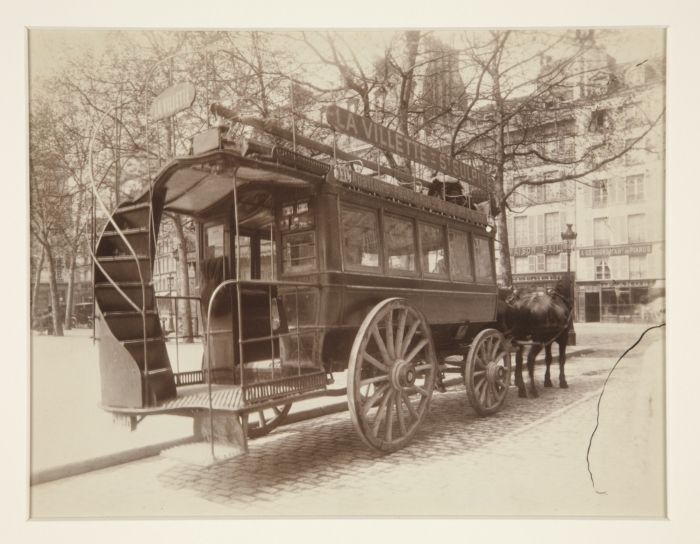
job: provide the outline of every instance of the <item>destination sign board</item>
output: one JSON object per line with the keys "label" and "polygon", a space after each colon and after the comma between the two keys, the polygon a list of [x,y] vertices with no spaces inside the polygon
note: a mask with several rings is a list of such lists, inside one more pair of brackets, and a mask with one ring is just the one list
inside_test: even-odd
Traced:
{"label": "destination sign board", "polygon": [[149,110],[149,117],[153,120],[159,120],[170,116],[191,106],[195,98],[195,86],[191,83],[187,82],[173,85],[162,92],[154,99]]}
{"label": "destination sign board", "polygon": [[383,126],[365,117],[353,113],[337,106],[331,105],[326,108],[326,119],[331,126],[343,133],[371,144],[386,151],[391,152],[465,182],[484,190],[488,190],[488,178],[486,174],[469,165],[455,159],[437,149],[429,147],[393,130]]}
{"label": "destination sign board", "polygon": [[600,247],[580,249],[579,252],[580,257],[600,257],[609,256],[632,255],[638,255],[652,253],[652,248],[651,244],[644,244],[642,245],[628,245],[618,246]]}

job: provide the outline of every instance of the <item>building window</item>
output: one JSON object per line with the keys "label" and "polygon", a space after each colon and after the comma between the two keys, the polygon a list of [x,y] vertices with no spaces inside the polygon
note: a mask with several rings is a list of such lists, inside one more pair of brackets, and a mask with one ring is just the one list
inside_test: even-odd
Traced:
{"label": "building window", "polygon": [[610,244],[608,218],[606,217],[594,219],[593,224],[594,246],[605,246]]}
{"label": "building window", "polygon": [[515,217],[514,221],[515,235],[515,246],[527,246],[529,243],[529,238],[528,217]]}
{"label": "building window", "polygon": [[409,272],[413,272],[416,270],[415,263],[415,241],[413,220],[386,215],[384,219],[384,229],[387,265],[390,270]]}
{"label": "building window", "polygon": [[546,255],[546,272],[556,272],[560,271],[560,256],[556,254]]}
{"label": "building window", "polygon": [[489,239],[478,236],[473,236],[474,250],[474,256],[477,282],[489,282],[493,281],[493,271]]}
{"label": "building window", "polygon": [[630,279],[640,279],[646,277],[647,273],[646,266],[647,268],[647,255],[629,255],[629,275]]}
{"label": "building window", "polygon": [[419,232],[421,243],[421,259],[422,269],[424,274],[434,275],[443,277],[447,277],[447,269],[445,257],[445,237],[443,227],[419,223]]}
{"label": "building window", "polygon": [[644,175],[635,175],[633,176],[627,176],[626,181],[627,203],[640,202],[644,200]]}
{"label": "building window", "polygon": [[560,216],[559,212],[545,214],[544,218],[545,224],[545,243],[549,244],[558,242],[561,238],[560,227]]}
{"label": "building window", "polygon": [[527,185],[527,194],[528,204],[534,204],[541,203],[545,201],[545,185]]}
{"label": "building window", "polygon": [[536,258],[536,272],[545,272],[545,263],[546,263],[544,254],[539,254],[535,256]]}
{"label": "building window", "polygon": [[608,261],[608,257],[598,257],[594,259],[595,273],[595,280],[607,280],[611,279],[611,274]]}
{"label": "building window", "polygon": [[563,271],[567,271],[569,265],[567,255],[566,253],[561,253],[560,255],[559,253],[560,263],[560,270]]}
{"label": "building window", "polygon": [[628,235],[629,243],[639,243],[645,241],[645,230],[644,226],[645,218],[645,214],[635,214],[633,215],[629,215],[627,219]]}
{"label": "building window", "polygon": [[468,239],[468,235],[466,232],[450,230],[449,235],[450,272],[453,280],[458,280],[473,281],[473,276]]}
{"label": "building window", "polygon": [[626,166],[629,166],[637,164],[641,162],[640,158],[639,151],[633,147],[636,139],[625,139],[625,149],[628,149],[624,156],[624,162]]}
{"label": "building window", "polygon": [[515,272],[518,274],[524,274],[530,272],[529,267],[529,257],[515,257]]}
{"label": "building window", "polygon": [[547,201],[558,201],[561,197],[561,181],[556,183],[552,183],[545,185],[545,197]]}
{"label": "building window", "polygon": [[378,221],[376,212],[342,206],[341,211],[343,246],[343,258],[345,267],[349,270],[370,270],[379,271]]}
{"label": "building window", "polygon": [[594,208],[605,207],[608,205],[608,184],[607,180],[599,180],[594,183],[592,205]]}

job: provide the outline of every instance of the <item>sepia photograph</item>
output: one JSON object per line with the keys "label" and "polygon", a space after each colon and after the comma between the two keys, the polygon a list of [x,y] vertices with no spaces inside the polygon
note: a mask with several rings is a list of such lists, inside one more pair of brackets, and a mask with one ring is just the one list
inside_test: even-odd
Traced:
{"label": "sepia photograph", "polygon": [[668,516],[666,354],[667,27],[659,26],[547,26],[471,28],[449,28],[179,29],[32,27],[26,30],[27,69],[29,374],[29,518],[35,520],[347,517],[575,518],[663,520]]}

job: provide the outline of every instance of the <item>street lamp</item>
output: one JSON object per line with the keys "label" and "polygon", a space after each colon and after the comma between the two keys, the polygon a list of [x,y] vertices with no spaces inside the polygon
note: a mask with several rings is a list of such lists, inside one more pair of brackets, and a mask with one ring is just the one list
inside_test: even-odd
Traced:
{"label": "street lamp", "polygon": [[[572,228],[572,224],[567,224],[567,228],[566,231],[561,233],[561,235],[567,255],[567,275],[569,279],[569,284],[571,300],[571,312],[574,312],[575,304],[575,284],[571,271],[571,253],[574,248],[577,234]],[[570,345],[576,345],[576,336],[573,321],[569,330],[567,343]]]}

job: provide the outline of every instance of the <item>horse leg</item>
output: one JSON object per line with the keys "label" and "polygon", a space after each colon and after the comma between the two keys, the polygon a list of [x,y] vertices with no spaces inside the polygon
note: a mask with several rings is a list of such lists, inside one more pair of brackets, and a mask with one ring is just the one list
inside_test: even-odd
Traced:
{"label": "horse leg", "polygon": [[531,347],[529,351],[527,360],[528,372],[530,383],[530,392],[532,397],[537,398],[539,395],[535,382],[534,373],[535,361],[536,357],[541,350],[541,345],[536,344]]}
{"label": "horse leg", "polygon": [[545,355],[546,369],[544,379],[544,387],[552,387],[552,383],[550,377],[550,366],[552,362],[552,343],[545,345]]}
{"label": "horse leg", "polygon": [[560,337],[558,344],[559,350],[559,384],[560,388],[568,388],[568,384],[566,380],[565,373],[566,351],[567,344],[568,338],[568,331]]}
{"label": "horse leg", "polygon": [[522,375],[523,351],[523,347],[519,345],[516,349],[516,355],[515,378],[515,384],[518,389],[518,393],[519,397],[523,398],[527,397],[525,386]]}

